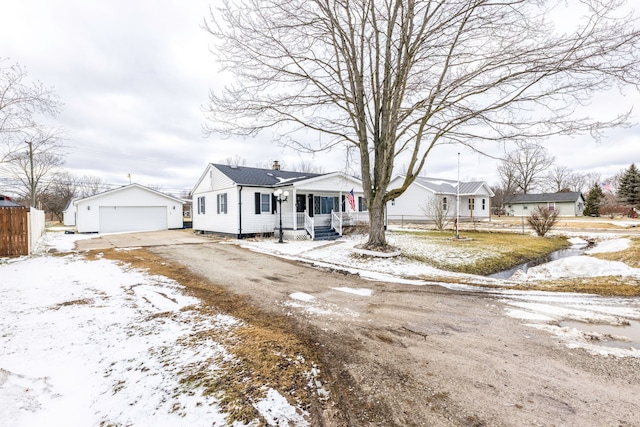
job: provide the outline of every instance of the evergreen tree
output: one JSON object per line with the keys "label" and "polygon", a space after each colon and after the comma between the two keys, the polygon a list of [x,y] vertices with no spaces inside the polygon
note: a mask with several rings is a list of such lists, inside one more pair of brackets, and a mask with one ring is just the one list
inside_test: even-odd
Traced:
{"label": "evergreen tree", "polygon": [[604,198],[604,194],[600,185],[598,182],[595,182],[589,191],[587,195],[584,212],[582,213],[586,216],[599,216],[599,210],[601,205]]}
{"label": "evergreen tree", "polygon": [[629,168],[625,171],[620,179],[618,190],[618,197],[621,202],[632,207],[640,206],[640,173],[634,164],[631,164]]}

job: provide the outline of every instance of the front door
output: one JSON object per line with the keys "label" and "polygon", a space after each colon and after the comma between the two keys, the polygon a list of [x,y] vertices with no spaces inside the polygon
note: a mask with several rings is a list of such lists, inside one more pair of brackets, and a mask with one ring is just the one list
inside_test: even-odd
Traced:
{"label": "front door", "polygon": [[301,194],[297,194],[296,197],[296,212],[300,213],[305,211],[306,207],[306,196]]}

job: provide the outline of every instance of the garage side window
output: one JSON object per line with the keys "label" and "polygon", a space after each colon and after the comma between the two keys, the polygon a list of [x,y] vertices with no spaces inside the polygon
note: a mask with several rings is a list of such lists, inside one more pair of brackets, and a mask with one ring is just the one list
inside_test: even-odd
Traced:
{"label": "garage side window", "polygon": [[220,214],[226,214],[227,212],[227,193],[217,194],[217,213]]}
{"label": "garage side window", "polygon": [[205,214],[205,198],[206,197],[202,196],[197,198],[197,204],[198,214]]}

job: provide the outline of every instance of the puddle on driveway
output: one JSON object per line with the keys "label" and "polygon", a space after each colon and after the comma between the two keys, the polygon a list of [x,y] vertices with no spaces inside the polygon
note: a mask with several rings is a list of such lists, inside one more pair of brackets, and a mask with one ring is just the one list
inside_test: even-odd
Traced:
{"label": "puddle on driveway", "polygon": [[629,325],[619,326],[600,324],[593,324],[572,320],[568,320],[558,323],[560,327],[574,328],[582,332],[596,340],[604,346],[627,349],[630,347],[640,350],[640,322],[635,321],[631,321]]}

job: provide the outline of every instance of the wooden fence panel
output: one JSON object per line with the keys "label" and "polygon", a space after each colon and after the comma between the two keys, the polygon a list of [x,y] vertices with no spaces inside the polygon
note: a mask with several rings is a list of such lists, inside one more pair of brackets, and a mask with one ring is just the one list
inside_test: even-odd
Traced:
{"label": "wooden fence panel", "polygon": [[24,255],[28,255],[29,251],[28,221],[28,208],[22,207],[0,207],[0,257],[15,257]]}

